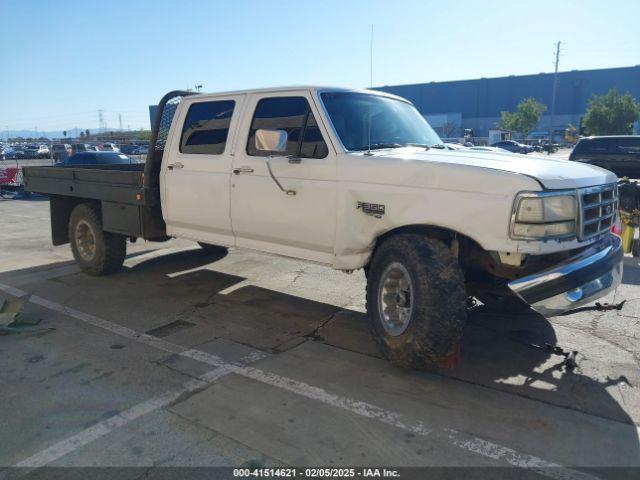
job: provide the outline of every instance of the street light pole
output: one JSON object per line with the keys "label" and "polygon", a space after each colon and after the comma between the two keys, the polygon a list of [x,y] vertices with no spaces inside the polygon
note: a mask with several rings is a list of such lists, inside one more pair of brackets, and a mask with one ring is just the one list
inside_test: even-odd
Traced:
{"label": "street light pole", "polygon": [[561,41],[556,42],[556,49],[555,68],[553,82],[552,95],[550,116],[549,127],[549,143],[548,154],[552,153],[551,152],[553,141],[553,132],[555,109],[555,105],[557,84],[557,80],[559,60],[560,49]]}

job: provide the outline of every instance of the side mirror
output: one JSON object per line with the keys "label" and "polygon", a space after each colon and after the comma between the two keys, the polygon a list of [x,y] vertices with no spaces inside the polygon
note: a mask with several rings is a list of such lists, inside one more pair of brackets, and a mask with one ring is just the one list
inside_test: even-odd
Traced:
{"label": "side mirror", "polygon": [[259,151],[275,153],[284,153],[287,147],[288,133],[284,130],[258,129],[255,133],[255,148]]}

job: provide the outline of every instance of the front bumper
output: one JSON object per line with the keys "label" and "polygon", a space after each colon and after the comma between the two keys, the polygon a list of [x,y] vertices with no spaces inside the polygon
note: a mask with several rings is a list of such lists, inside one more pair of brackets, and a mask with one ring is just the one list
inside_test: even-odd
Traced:
{"label": "front bumper", "polygon": [[565,311],[570,310],[591,302],[605,295],[617,287],[621,283],[623,268],[623,251],[621,239],[613,234],[608,234],[605,238],[576,255],[556,266],[547,270],[512,281],[508,285],[511,290],[526,302],[536,311],[546,317],[557,315]]}

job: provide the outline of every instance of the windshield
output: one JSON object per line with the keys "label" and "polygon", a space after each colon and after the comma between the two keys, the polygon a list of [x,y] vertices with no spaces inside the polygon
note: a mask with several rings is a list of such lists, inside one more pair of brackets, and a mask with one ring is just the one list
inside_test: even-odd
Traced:
{"label": "windshield", "polygon": [[371,144],[371,149],[392,148],[413,145],[429,147],[436,145],[442,145],[442,141],[427,122],[410,103],[381,95],[353,92],[327,92],[320,95],[330,119],[345,148],[351,151],[360,151],[367,150]]}

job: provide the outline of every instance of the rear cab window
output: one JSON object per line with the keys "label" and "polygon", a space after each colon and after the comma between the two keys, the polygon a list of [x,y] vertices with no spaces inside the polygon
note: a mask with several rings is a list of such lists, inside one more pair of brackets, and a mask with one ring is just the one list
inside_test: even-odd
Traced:
{"label": "rear cab window", "polygon": [[259,99],[251,123],[246,150],[249,156],[268,156],[268,152],[257,150],[255,146],[255,134],[258,129],[283,130],[287,131],[287,147],[283,155],[304,158],[325,158],[328,154],[328,148],[308,101],[305,97],[297,96],[289,97],[270,97]]}
{"label": "rear cab window", "polygon": [[180,153],[187,154],[220,155],[225,152],[230,126],[235,106],[235,100],[220,100],[216,101],[198,102],[190,105],[183,125],[179,147]]}

